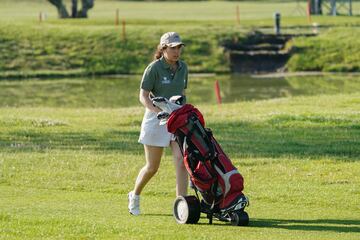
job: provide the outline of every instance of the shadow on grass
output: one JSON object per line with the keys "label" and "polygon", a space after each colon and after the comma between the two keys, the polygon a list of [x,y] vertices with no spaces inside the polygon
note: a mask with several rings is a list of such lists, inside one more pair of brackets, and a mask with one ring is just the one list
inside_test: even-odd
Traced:
{"label": "shadow on grass", "polygon": [[149,217],[173,217],[173,214],[166,214],[152,213],[146,213],[148,214],[143,214],[140,216]]}
{"label": "shadow on grass", "polygon": [[250,223],[249,227],[272,228],[278,228],[290,230],[315,231],[321,231],[342,232],[360,232],[360,220],[344,220],[326,219],[304,220],[280,219],[263,219],[253,218],[255,219],[250,219]]}
{"label": "shadow on grass", "polygon": [[[168,214],[150,213],[146,213],[148,214],[143,214],[140,216],[149,217],[173,217],[171,218],[175,220],[173,214]],[[200,219],[206,222],[199,222],[193,225],[209,225],[208,220],[208,219],[205,215],[201,214]],[[212,225],[217,226],[224,226],[224,222],[217,221],[214,217],[214,219]]]}
{"label": "shadow on grass", "polygon": [[[273,118],[266,122],[261,124],[245,122],[215,123],[208,126],[213,130],[213,135],[221,145],[230,158],[236,157],[241,158],[245,156],[272,158],[279,158],[285,156],[291,156],[303,158],[319,158],[326,157],[344,160],[359,160],[360,153],[360,149],[358,145],[358,137],[360,134],[360,123],[346,120],[326,119],[311,117],[278,116]],[[301,127],[296,126],[301,124]]]}
{"label": "shadow on grass", "polygon": [[6,135],[0,138],[0,151],[32,152],[41,152],[47,150],[83,150],[111,152],[118,151],[128,153],[142,153],[143,149],[141,145],[137,143],[139,132],[135,131],[113,131],[96,133],[88,132],[42,132],[44,133],[34,130],[28,130],[26,131],[16,131],[10,132]]}
{"label": "shadow on grass", "polygon": [[[216,138],[230,158],[254,157],[277,158],[292,156],[300,158],[320,158],[324,157],[351,161],[359,160],[360,150],[358,143],[358,136],[360,136],[360,122],[349,119],[336,119],[319,116],[297,116],[281,115],[270,118],[267,122],[254,123],[241,121],[214,123],[208,124]],[[30,128],[25,130],[3,132],[0,138],[0,152],[41,152],[47,150],[84,150],[110,152],[123,152],[131,154],[143,152],[142,146],[137,143],[139,132],[134,130],[120,131],[115,130],[101,131],[60,131],[49,129]]]}
{"label": "shadow on grass", "polygon": [[[288,230],[307,231],[326,231],[330,232],[353,233],[360,233],[360,220],[342,220],[326,219],[304,220],[280,219],[266,219],[250,218],[250,222],[248,227],[284,229]],[[218,227],[231,226],[231,223],[220,222],[214,219],[212,225]],[[196,225],[209,225],[209,222],[201,222]]]}

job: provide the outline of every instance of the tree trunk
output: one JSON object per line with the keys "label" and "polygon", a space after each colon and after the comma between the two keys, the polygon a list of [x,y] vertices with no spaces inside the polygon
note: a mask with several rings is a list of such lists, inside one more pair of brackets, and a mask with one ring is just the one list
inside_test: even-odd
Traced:
{"label": "tree trunk", "polygon": [[72,18],[76,18],[77,17],[78,5],[78,0],[72,0],[72,7],[71,16]]}
{"label": "tree trunk", "polygon": [[50,3],[56,7],[58,12],[59,18],[68,18],[69,16],[69,15],[64,4],[63,4],[62,0],[48,0]]}
{"label": "tree trunk", "polygon": [[322,13],[322,0],[312,0],[310,1],[311,5],[311,9],[310,7],[311,14],[317,15],[321,15]]}
{"label": "tree trunk", "polygon": [[[71,0],[71,5],[72,3],[71,10],[71,17],[74,18],[87,18],[87,13],[89,9],[93,8],[94,4],[94,0],[81,0],[82,6],[82,7],[78,12],[78,0]],[[69,18],[69,13],[68,13],[64,4],[62,0],[48,0],[50,3],[56,7],[59,15],[59,18]]]}
{"label": "tree trunk", "polygon": [[88,17],[87,13],[89,9],[93,8],[94,4],[94,0],[82,0],[82,9],[78,12],[77,17],[82,18],[86,18]]}

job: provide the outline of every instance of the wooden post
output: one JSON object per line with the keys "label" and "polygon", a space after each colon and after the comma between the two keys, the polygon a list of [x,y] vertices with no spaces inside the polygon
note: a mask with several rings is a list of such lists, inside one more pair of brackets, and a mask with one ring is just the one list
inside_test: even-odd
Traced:
{"label": "wooden post", "polygon": [[116,9],[115,20],[115,26],[118,26],[119,24],[119,9]]}
{"label": "wooden post", "polygon": [[311,0],[308,0],[307,3],[307,12],[306,10],[307,14],[308,21],[311,25],[312,20],[311,19]]}
{"label": "wooden post", "polygon": [[41,23],[43,19],[42,18],[42,12],[40,10],[39,15],[39,22]]}
{"label": "wooden post", "polygon": [[222,102],[222,100],[220,90],[220,88],[218,80],[216,80],[215,83],[215,93],[217,98],[217,102],[220,106]]}
{"label": "wooden post", "polygon": [[240,25],[240,16],[239,5],[237,5],[236,9],[236,13],[237,25]]}

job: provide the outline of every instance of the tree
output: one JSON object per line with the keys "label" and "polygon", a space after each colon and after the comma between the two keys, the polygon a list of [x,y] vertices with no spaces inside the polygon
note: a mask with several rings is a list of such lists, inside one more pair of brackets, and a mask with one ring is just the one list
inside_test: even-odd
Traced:
{"label": "tree", "polygon": [[71,8],[71,14],[70,16],[68,12],[65,5],[62,0],[48,0],[50,3],[56,7],[58,12],[59,18],[70,18],[68,17],[77,18],[86,18],[88,17],[87,13],[89,9],[93,8],[95,0],[81,0],[81,9],[78,10],[78,0],[71,0],[72,7]]}
{"label": "tree", "polygon": [[310,10],[311,14],[317,15],[321,15],[322,13],[322,0],[311,0],[310,3]]}

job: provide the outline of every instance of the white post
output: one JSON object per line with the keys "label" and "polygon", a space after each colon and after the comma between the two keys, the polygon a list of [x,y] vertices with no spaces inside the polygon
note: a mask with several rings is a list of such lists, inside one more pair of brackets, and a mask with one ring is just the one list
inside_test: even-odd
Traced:
{"label": "white post", "polygon": [[352,16],[352,0],[349,0],[349,16]]}

